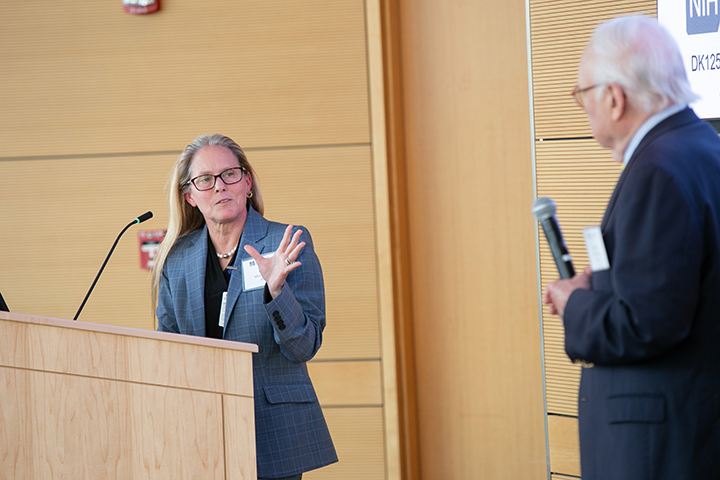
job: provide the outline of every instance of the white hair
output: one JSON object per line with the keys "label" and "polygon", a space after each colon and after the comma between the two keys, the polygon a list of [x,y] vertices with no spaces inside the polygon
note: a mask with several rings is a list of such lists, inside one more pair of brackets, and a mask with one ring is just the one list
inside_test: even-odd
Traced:
{"label": "white hair", "polygon": [[588,48],[594,59],[593,83],[598,84],[617,83],[625,89],[631,103],[635,103],[637,108],[647,113],[657,112],[672,104],[688,104],[700,98],[691,90],[678,45],[668,31],[655,20],[638,15],[615,18],[598,26],[591,39]]}

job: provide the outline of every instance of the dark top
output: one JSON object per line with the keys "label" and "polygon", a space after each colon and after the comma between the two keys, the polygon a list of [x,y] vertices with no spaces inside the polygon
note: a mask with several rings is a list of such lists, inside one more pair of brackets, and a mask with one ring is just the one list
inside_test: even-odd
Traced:
{"label": "dark top", "polygon": [[[219,339],[223,338],[223,328],[219,324],[219,318],[221,307],[223,293],[227,291],[230,280],[231,273],[227,270],[223,270],[220,265],[219,259],[208,234],[208,251],[206,267],[205,286],[205,311],[206,337],[215,338]],[[230,265],[234,264],[237,251],[237,249],[230,263]]]}

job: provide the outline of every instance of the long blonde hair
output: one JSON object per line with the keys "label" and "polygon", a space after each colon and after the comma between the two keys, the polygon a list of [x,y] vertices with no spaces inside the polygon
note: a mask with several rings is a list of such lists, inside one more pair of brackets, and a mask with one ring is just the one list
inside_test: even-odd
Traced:
{"label": "long blonde hair", "polygon": [[263,216],[264,206],[257,176],[240,146],[230,138],[219,134],[202,135],[193,140],[184,150],[175,163],[170,173],[166,187],[169,201],[169,219],[166,234],[158,249],[151,275],[152,283],[152,306],[153,310],[157,307],[159,282],[165,262],[170,251],[178,239],[205,226],[205,219],[197,208],[192,206],[185,200],[184,195],[189,189],[190,172],[194,155],[203,148],[207,146],[221,146],[229,149],[237,159],[240,165],[252,179],[251,190],[252,195],[248,200],[252,207]]}

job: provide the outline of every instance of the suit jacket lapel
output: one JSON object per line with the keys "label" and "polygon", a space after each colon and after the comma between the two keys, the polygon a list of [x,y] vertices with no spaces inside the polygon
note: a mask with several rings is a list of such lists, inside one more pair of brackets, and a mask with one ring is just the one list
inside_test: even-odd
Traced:
{"label": "suit jacket lapel", "polygon": [[244,245],[249,245],[253,247],[260,253],[264,253],[265,244],[259,242],[267,236],[268,221],[251,207],[248,207],[248,216],[241,237],[237,255],[233,266],[238,269],[232,271],[230,282],[228,286],[228,294],[226,306],[226,322],[225,331],[227,331],[228,325],[231,320],[231,313],[237,302],[239,297],[243,290],[243,279],[242,262],[252,257],[244,250]]}
{"label": "suit jacket lapel", "polygon": [[[605,231],[606,226],[616,202],[620,190],[627,176],[627,174],[630,168],[630,162],[622,172],[606,208],[601,225],[601,231]],[[635,156],[633,155],[632,161]]]}
{"label": "suit jacket lapel", "polygon": [[189,302],[192,310],[190,318],[194,319],[193,324],[195,335],[204,337],[206,335],[205,322],[205,303],[204,294],[206,270],[208,249],[207,248],[207,226],[204,226],[202,230],[188,250],[187,260],[187,270],[189,274],[186,278],[188,288],[188,292],[196,292]]}
{"label": "suit jacket lapel", "polygon": [[647,133],[633,153],[626,167],[623,171],[614,190],[607,207],[602,221],[601,228],[604,231],[615,204],[620,191],[630,171],[634,166],[639,155],[641,155],[645,148],[657,138],[669,131],[692,121],[697,118],[694,113],[689,107],[667,118],[654,127]]}

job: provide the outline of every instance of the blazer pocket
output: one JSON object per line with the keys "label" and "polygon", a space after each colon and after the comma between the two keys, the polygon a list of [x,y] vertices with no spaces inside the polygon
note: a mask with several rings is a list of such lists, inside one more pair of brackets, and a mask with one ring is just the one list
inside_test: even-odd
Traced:
{"label": "blazer pocket", "polygon": [[317,397],[312,384],[279,384],[277,385],[267,385],[263,387],[264,392],[267,400],[270,404],[293,403],[312,403],[317,402]]}
{"label": "blazer pocket", "polygon": [[666,417],[666,400],[663,394],[635,394],[631,395],[616,395],[608,397],[607,406],[607,416],[609,424],[628,423],[661,423],[665,421]]}

